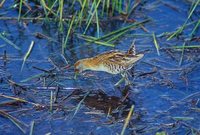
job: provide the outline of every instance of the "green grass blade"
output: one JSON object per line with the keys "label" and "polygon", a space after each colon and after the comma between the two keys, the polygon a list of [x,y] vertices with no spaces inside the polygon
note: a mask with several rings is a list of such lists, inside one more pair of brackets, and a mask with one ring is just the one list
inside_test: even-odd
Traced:
{"label": "green grass blade", "polygon": [[112,42],[113,41],[117,39],[121,36],[128,32],[130,30],[128,29],[126,30],[125,30],[118,34],[106,41],[106,43]]}
{"label": "green grass blade", "polygon": [[122,0],[119,0],[118,5],[118,12],[121,13],[122,11]]}
{"label": "green grass blade", "polygon": [[24,83],[36,78],[37,78],[41,77],[47,74],[45,73],[39,73],[41,74],[37,74],[25,79],[20,81],[22,83]]}
{"label": "green grass blade", "polygon": [[0,110],[0,115],[4,117],[9,119],[11,121],[25,134],[26,134],[26,128],[28,128],[28,126],[24,123],[20,121],[6,112],[2,110]]}
{"label": "green grass blade", "polygon": [[184,42],[183,45],[183,47],[180,60],[179,62],[179,66],[181,66],[183,60],[184,52],[185,48],[184,50],[186,42]]}
{"label": "green grass blade", "polygon": [[[83,4],[81,0],[78,0],[78,1],[80,4],[82,8]],[[76,0],[73,0],[73,4],[72,5],[74,4]],[[84,1],[85,1],[86,0],[84,0]]]}
{"label": "green grass blade", "polygon": [[101,16],[105,15],[104,14],[106,2],[105,1],[107,0],[102,0],[102,7]]}
{"label": "green grass blade", "polygon": [[200,18],[194,28],[190,34],[190,36],[193,36],[198,29],[200,25]]}
{"label": "green grass blade", "polygon": [[48,14],[47,10],[46,10],[48,6],[46,4],[44,0],[41,0],[40,3],[42,6],[45,13],[45,18],[48,22],[49,18],[48,20]]}
{"label": "green grass blade", "polygon": [[2,0],[0,3],[0,8],[4,6],[3,5],[5,2],[5,0]]}
{"label": "green grass blade", "polygon": [[96,23],[97,31],[97,35],[98,39],[100,35],[99,30],[100,32],[99,28],[100,30],[99,25],[99,21],[98,14],[98,10],[96,10],[95,14],[96,12]]}
{"label": "green grass blade", "polygon": [[81,34],[77,34],[77,36],[84,38],[86,38],[92,40],[97,40],[98,38],[86,35]]}
{"label": "green grass blade", "polygon": [[128,13],[127,19],[128,17],[131,13],[130,6],[131,8],[131,0],[128,0],[128,4],[126,6],[126,13]]}
{"label": "green grass blade", "polygon": [[[88,24],[92,15],[94,14],[92,13],[96,10],[94,9],[95,7],[95,3],[93,2],[91,7],[88,13],[89,13],[87,16],[86,24]],[[88,5],[89,3],[91,1],[88,1]]]}
{"label": "green grass blade", "polygon": [[82,100],[81,100],[77,106],[75,111],[72,117],[72,119],[73,119],[80,109],[82,104],[87,96],[89,95],[90,91],[88,91],[84,96]]}
{"label": "green grass blade", "polygon": [[174,119],[179,121],[182,120],[183,121],[194,120],[194,118],[192,117],[171,117]]}
{"label": "green grass blade", "polygon": [[156,132],[156,134],[154,135],[166,135],[168,134],[164,131],[160,131],[162,132]]}
{"label": "green grass blade", "polygon": [[24,103],[27,103],[27,101],[23,99],[10,96],[0,94],[0,97],[4,97],[5,98],[10,99]]}
{"label": "green grass blade", "polygon": [[109,12],[110,2],[110,0],[107,0],[107,4],[106,2],[107,7],[107,11],[106,11],[108,16]]}
{"label": "green grass blade", "polygon": [[0,44],[0,48],[2,48],[6,46],[5,44],[1,45]]}
{"label": "green grass blade", "polygon": [[[73,0],[73,1],[70,8],[68,9],[70,10],[74,10],[73,7],[74,9],[75,3],[77,0]],[[81,0],[78,0],[81,6],[82,6],[82,4]]]}
{"label": "green grass blade", "polygon": [[120,135],[124,135],[125,133],[125,131],[130,121],[133,114],[134,106],[135,105],[132,105],[129,112],[124,124],[123,128]]}
{"label": "green grass blade", "polygon": [[92,17],[90,17],[84,32],[83,34],[85,34],[89,27],[95,14],[95,12],[98,12],[98,10],[97,10],[101,1],[102,0],[99,0],[95,7],[93,12],[91,16]]}
{"label": "green grass blade", "polygon": [[[53,10],[53,9],[56,5],[58,0],[55,0],[53,4],[50,4],[50,8],[46,5],[45,1],[41,0],[41,4],[45,12],[46,20],[50,13],[53,14],[56,18],[60,18],[59,17]],[[48,9],[48,13],[47,11]]]}
{"label": "green grass blade", "polygon": [[154,44],[156,48],[158,56],[160,56],[159,48],[160,48],[159,44],[157,42],[156,38],[155,33],[152,34],[153,38]]}
{"label": "green grass blade", "polygon": [[[141,2],[140,0],[136,0],[135,2],[134,0],[134,4],[129,11],[128,14],[127,18],[131,15],[136,8]],[[130,6],[130,2],[129,0],[129,4]]]}
{"label": "green grass blade", "polygon": [[82,24],[83,16],[84,9],[86,8],[86,4],[87,0],[83,0],[85,1],[83,2],[81,11],[79,13],[77,22],[78,24],[78,21],[80,26]]}
{"label": "green grass blade", "polygon": [[33,135],[33,133],[35,122],[33,120],[31,123],[31,127],[29,135]]}
{"label": "green grass blade", "polygon": [[185,28],[187,25],[187,23],[190,18],[195,10],[197,6],[200,2],[200,0],[197,0],[195,4],[194,3],[194,7],[193,5],[188,16],[186,20],[182,26],[183,27],[181,27],[170,36],[167,40],[170,40],[176,36],[182,33],[182,32]]}
{"label": "green grass blade", "polygon": [[187,20],[190,18],[198,5],[199,3],[200,5],[200,0],[197,0],[193,7],[192,8],[188,16]]}
{"label": "green grass blade", "polygon": [[168,38],[167,37],[167,41],[170,40],[176,36],[177,36],[182,33],[182,32],[185,28],[187,26],[186,22],[187,24],[186,20],[185,23],[177,30]]}
{"label": "green grass blade", "polygon": [[53,3],[53,0],[46,0],[49,7],[52,7]]}
{"label": "green grass blade", "polygon": [[50,103],[50,111],[52,114],[53,110],[53,91],[51,90]]}
{"label": "green grass blade", "polygon": [[192,45],[182,46],[184,45],[180,46],[175,46],[171,48],[178,49],[186,49],[184,48],[189,49],[191,49],[200,48],[200,44],[198,45]]}
{"label": "green grass blade", "polygon": [[[89,36],[80,35],[81,37],[85,37],[83,39],[89,42],[97,43],[97,44],[109,46],[114,47],[115,45],[108,43],[116,39],[124,34],[133,28],[140,26],[140,25],[149,21],[151,20],[148,19],[146,20],[132,24],[122,28],[109,33],[99,38],[97,38]],[[105,41],[99,41],[102,40],[106,40],[104,39],[108,39],[108,40],[104,42]]]}
{"label": "green grass blade", "polygon": [[20,48],[11,41],[4,36],[2,36],[4,35],[0,33],[0,38],[2,39],[7,43],[12,46],[16,49],[18,50],[22,50]]}
{"label": "green grass blade", "polygon": [[32,51],[34,45],[34,41],[32,41],[30,45],[28,50],[23,59],[22,67],[21,68],[21,72],[23,69],[24,65],[26,61],[30,55]]}
{"label": "green grass blade", "polygon": [[133,28],[140,26],[140,24],[142,24],[146,23],[150,21],[149,19],[145,20],[140,22],[134,23],[130,25],[123,27],[122,28],[109,33],[99,38],[98,39],[98,40],[102,40],[108,38],[109,38],[114,35],[121,32],[128,30],[127,29],[131,30]]}
{"label": "green grass blade", "polygon": [[19,8],[18,21],[20,20],[22,8],[23,0],[20,0],[19,7]]}
{"label": "green grass blade", "polygon": [[96,38],[89,36],[83,35],[79,35],[79,39],[80,38],[88,42],[97,43],[95,44],[102,45],[112,47],[116,46],[113,44],[112,44],[105,42],[101,41],[97,41],[97,38]]}
{"label": "green grass blade", "polygon": [[39,106],[41,105],[33,102],[32,102],[19,98],[5,95],[0,94],[0,97],[2,97],[14,100],[21,102],[28,103],[35,106]]}
{"label": "green grass blade", "polygon": [[59,10],[58,8],[59,12],[58,10],[59,14],[59,30],[63,32],[63,10],[64,0],[59,0]]}
{"label": "green grass blade", "polygon": [[68,39],[72,29],[72,25],[73,26],[76,14],[72,17],[72,19],[68,30],[67,35],[65,39],[64,44],[62,46],[62,54],[64,54],[67,44]]}
{"label": "green grass blade", "polygon": [[[113,16],[116,8],[117,8],[117,6],[118,0],[112,0],[112,7],[111,16]],[[108,12],[107,10],[107,14],[108,16]]]}

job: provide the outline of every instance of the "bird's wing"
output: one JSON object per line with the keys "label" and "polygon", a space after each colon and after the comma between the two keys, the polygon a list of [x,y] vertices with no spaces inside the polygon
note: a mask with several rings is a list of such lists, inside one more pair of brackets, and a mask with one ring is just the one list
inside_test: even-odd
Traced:
{"label": "bird's wing", "polygon": [[122,66],[120,65],[127,67],[132,66],[132,64],[133,64],[140,59],[137,55],[129,54],[128,53],[116,50],[111,50],[113,51],[106,52],[98,55],[92,58],[95,59],[96,64],[97,63],[104,63],[108,64],[111,63],[115,63],[117,65]]}
{"label": "bird's wing", "polygon": [[133,57],[133,55],[128,55],[124,52],[118,51],[119,50],[115,50],[107,52],[106,52],[102,54],[96,56],[96,58],[97,58],[99,62],[104,63],[108,63],[106,64],[111,63],[115,63],[117,65],[121,65],[125,66],[128,62],[129,63],[131,57]]}
{"label": "bird's wing", "polygon": [[93,58],[100,62],[103,62],[108,60],[114,56],[115,55],[121,52],[117,50],[112,50],[107,52],[106,52],[98,55],[94,57]]}

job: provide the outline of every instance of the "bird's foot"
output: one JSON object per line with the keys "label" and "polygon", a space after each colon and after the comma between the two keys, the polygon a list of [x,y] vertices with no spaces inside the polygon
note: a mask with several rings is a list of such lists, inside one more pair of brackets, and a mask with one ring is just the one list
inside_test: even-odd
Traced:
{"label": "bird's foot", "polygon": [[125,78],[125,86],[131,86],[132,85],[132,81],[131,83],[130,80],[127,78]]}

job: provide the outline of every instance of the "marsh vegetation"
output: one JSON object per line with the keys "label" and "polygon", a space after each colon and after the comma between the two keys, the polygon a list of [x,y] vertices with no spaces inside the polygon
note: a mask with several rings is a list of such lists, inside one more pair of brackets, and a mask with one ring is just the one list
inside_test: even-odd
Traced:
{"label": "marsh vegetation", "polygon": [[[73,0],[69,1],[61,0],[0,0],[0,134],[81,134],[86,135],[111,134],[115,135],[119,134],[166,135],[176,134],[187,135],[196,135],[200,134],[200,76],[200,58],[199,54],[200,48],[200,0],[184,0],[180,1],[176,0]],[[131,69],[129,77],[133,85],[129,87],[122,85],[116,88],[113,84],[121,78],[117,75],[112,75],[102,72],[95,72],[89,71],[75,78],[73,65],[77,60],[95,56],[103,52],[116,49],[126,51],[134,39],[137,51],[144,54],[144,58]]]}

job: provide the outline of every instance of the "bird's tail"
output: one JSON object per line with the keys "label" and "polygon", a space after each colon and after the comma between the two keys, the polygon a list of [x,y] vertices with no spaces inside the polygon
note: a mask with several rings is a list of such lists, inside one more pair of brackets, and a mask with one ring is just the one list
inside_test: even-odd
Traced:
{"label": "bird's tail", "polygon": [[128,55],[136,55],[135,41],[134,39],[128,51],[127,52]]}

